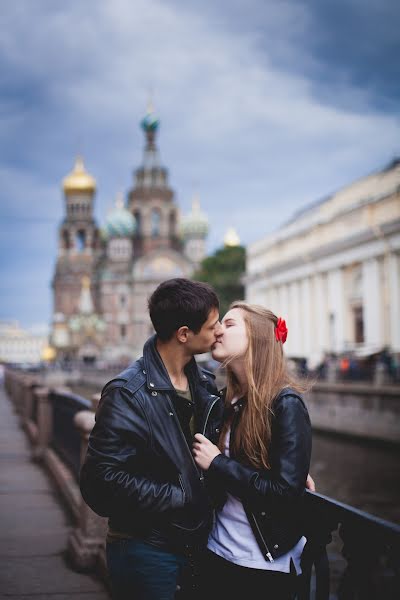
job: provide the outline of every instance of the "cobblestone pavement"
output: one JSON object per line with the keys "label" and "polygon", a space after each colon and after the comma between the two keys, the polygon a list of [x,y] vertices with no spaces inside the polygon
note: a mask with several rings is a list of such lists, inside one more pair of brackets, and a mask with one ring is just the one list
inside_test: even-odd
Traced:
{"label": "cobblestone pavement", "polygon": [[68,536],[73,524],[69,515],[65,512],[54,488],[45,471],[37,464],[31,461],[30,449],[28,441],[20,426],[12,405],[3,388],[0,389],[0,599],[16,600],[109,600],[110,597],[101,581],[90,575],[74,572],[68,565],[64,557]]}

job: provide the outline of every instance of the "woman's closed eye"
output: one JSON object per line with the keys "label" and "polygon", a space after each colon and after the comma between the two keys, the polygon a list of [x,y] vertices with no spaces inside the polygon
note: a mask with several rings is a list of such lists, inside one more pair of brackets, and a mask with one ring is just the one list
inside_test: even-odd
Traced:
{"label": "woman's closed eye", "polygon": [[233,320],[229,319],[228,320],[223,322],[223,326],[226,328],[228,328],[235,325],[235,322]]}

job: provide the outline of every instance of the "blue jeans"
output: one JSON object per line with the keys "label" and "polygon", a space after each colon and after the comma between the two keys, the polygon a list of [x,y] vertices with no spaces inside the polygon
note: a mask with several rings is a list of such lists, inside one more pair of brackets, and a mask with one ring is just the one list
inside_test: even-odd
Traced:
{"label": "blue jeans", "polygon": [[124,539],[108,543],[106,549],[108,569],[114,600],[174,600],[179,575],[188,561],[185,557],[170,553],[137,539]]}

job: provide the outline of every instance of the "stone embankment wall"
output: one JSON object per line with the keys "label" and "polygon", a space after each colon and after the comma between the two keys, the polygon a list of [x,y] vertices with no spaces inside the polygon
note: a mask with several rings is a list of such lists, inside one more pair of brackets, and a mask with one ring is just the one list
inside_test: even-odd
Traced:
{"label": "stone embankment wall", "polygon": [[322,382],[314,385],[305,397],[313,428],[318,430],[392,443],[400,443],[400,386],[383,386],[352,383],[328,383]]}

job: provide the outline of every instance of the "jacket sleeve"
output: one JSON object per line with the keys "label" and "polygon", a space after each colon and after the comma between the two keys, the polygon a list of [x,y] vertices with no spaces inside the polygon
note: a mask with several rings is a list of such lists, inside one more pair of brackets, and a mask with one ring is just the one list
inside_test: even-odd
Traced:
{"label": "jacket sleeve", "polygon": [[306,407],[298,397],[293,395],[286,395],[276,408],[272,430],[271,451],[271,470],[259,470],[221,454],[215,457],[210,466],[208,473],[208,477],[219,480],[219,485],[223,485],[228,492],[242,500],[248,502],[255,508],[265,504],[266,499],[271,506],[284,503],[303,494],[310,463],[311,453],[311,426],[309,417]]}
{"label": "jacket sleeve", "polygon": [[150,433],[145,415],[140,403],[121,388],[117,387],[106,392],[101,399],[96,415],[96,422],[89,438],[87,454],[80,472],[80,489],[85,502],[99,515],[109,517],[121,510],[132,510],[139,509],[149,514],[158,514],[167,510],[179,508],[184,505],[184,493],[180,487],[167,481],[163,482],[153,480],[144,474],[144,451],[151,443]]}

